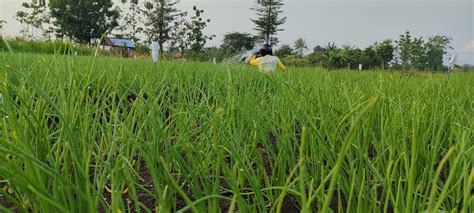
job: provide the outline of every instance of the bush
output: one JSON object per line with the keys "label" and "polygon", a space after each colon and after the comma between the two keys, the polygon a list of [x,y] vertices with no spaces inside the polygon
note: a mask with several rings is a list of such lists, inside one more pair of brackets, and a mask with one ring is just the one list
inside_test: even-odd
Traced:
{"label": "bush", "polygon": [[135,53],[138,55],[144,55],[149,56],[151,51],[151,50],[147,45],[141,44],[137,44],[135,48]]}
{"label": "bush", "polygon": [[322,66],[327,64],[328,59],[326,55],[323,54],[325,53],[319,52],[315,53],[313,53],[308,55],[303,58],[307,60],[308,60],[312,66]]}
{"label": "bush", "polygon": [[311,66],[311,64],[309,60],[301,58],[299,58],[293,55],[290,55],[283,59],[283,61],[287,66],[294,67],[306,67]]}

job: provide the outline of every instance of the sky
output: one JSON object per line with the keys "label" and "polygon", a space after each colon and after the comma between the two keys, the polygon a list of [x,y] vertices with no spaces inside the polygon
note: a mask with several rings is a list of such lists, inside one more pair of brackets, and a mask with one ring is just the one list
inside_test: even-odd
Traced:
{"label": "sky", "polygon": [[[281,26],[284,30],[278,34],[281,44],[288,44],[292,45],[297,38],[305,38],[310,48],[319,45],[323,46],[330,42],[334,42],[338,45],[352,45],[363,49],[372,43],[386,39],[396,39],[408,29],[413,36],[427,38],[434,35],[447,35],[453,39],[451,45],[455,48],[448,53],[458,55],[458,64],[474,63],[474,0],[323,0],[284,0],[283,15],[287,17],[287,22]],[[212,19],[205,33],[218,36],[214,40],[208,43],[209,47],[220,45],[223,35],[229,32],[244,32],[255,33],[253,24],[250,19],[255,18],[254,12],[250,8],[256,6],[256,0],[182,0],[177,6],[182,10],[191,11],[194,4],[205,10],[204,17]],[[18,36],[21,26],[13,17],[21,7],[22,0],[0,0],[0,19],[8,22],[3,30],[3,35],[9,37]]]}

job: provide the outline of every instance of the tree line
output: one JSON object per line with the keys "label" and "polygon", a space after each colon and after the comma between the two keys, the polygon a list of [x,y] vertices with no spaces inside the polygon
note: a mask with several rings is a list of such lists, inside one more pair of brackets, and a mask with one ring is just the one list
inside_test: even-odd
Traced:
{"label": "tree line", "polygon": [[77,44],[88,45],[93,45],[103,41],[105,37],[111,35],[115,37],[131,39],[139,46],[156,40],[164,51],[166,47],[170,51],[181,51],[190,50],[197,53],[202,52],[207,41],[213,39],[215,35],[206,35],[203,31],[211,20],[204,17],[204,11],[194,6],[191,13],[181,11],[177,9],[176,4],[180,1],[170,0],[140,1],[136,0],[125,1],[115,4],[110,0],[84,0],[80,1],[70,0],[52,0],[43,2],[35,1],[22,3],[24,10],[17,12],[15,17],[23,26],[21,33],[24,38],[33,39],[40,33],[44,39],[66,39]]}
{"label": "tree line", "polygon": [[81,44],[93,44],[101,39],[106,35],[132,39],[136,44],[146,44],[152,41],[158,41],[161,49],[170,52],[179,52],[194,56],[195,59],[207,60],[213,58],[220,60],[230,57],[243,51],[251,49],[259,43],[268,43],[278,47],[275,54],[284,60],[289,66],[319,66],[334,69],[340,69],[344,68],[357,69],[361,63],[364,69],[386,69],[435,70],[443,69],[443,59],[450,47],[451,38],[441,35],[432,36],[426,39],[420,37],[415,39],[408,30],[396,40],[386,40],[375,43],[363,49],[354,46],[344,45],[339,47],[333,43],[329,43],[324,46],[315,46],[311,54],[303,55],[309,49],[306,41],[300,37],[292,46],[285,44],[279,46],[278,32],[283,31],[282,25],[286,22],[286,18],[281,15],[284,4],[282,0],[261,0],[252,9],[256,15],[251,21],[255,24],[256,35],[245,32],[231,32],[225,34],[220,47],[205,48],[206,43],[216,35],[206,35],[204,31],[211,19],[204,17],[204,10],[194,6],[191,13],[177,9],[178,0],[154,0],[150,1],[124,0],[115,5],[111,0],[51,0],[49,1],[34,1],[22,3],[26,11],[19,11],[16,16],[17,20],[23,25],[22,33],[23,37],[32,38],[39,32],[45,39],[58,38],[66,39]]}
{"label": "tree line", "polygon": [[[398,40],[387,39],[381,42],[377,42],[363,49],[354,46],[346,45],[338,46],[334,43],[329,43],[323,46],[317,45],[310,54],[304,55],[305,51],[309,50],[307,43],[304,39],[300,38],[295,41],[293,45],[284,44],[279,46],[275,52],[287,65],[299,67],[315,66],[333,69],[358,69],[361,63],[363,69],[387,69],[410,70],[440,70],[445,69],[443,62],[443,58],[452,47],[450,45],[451,38],[443,35],[432,36],[425,39],[421,37],[413,38],[408,30],[404,34],[400,35]],[[233,32],[225,35],[221,46],[223,55],[228,56],[253,47],[259,39],[248,33]]]}
{"label": "tree line", "polygon": [[[119,4],[114,4],[112,0],[85,0],[79,1],[67,0],[33,1],[22,3],[24,10],[17,12],[15,17],[23,26],[21,33],[24,38],[33,39],[39,35],[48,40],[53,38],[64,39],[80,44],[90,45],[103,40],[104,36],[111,35],[116,37],[132,39],[137,44],[146,44],[156,40],[163,51],[172,52],[185,52],[198,56],[204,54],[204,48],[207,42],[213,39],[216,35],[206,35],[204,31],[211,19],[203,17],[205,11],[194,6],[191,13],[179,10],[176,6],[180,1],[176,0],[156,0],[150,1],[128,0],[121,0]],[[261,40],[274,44],[279,43],[276,34],[283,29],[277,27],[285,22],[287,18],[279,18],[280,9],[283,5],[280,0],[264,0],[252,9],[257,13],[257,18],[253,20],[259,33]]]}

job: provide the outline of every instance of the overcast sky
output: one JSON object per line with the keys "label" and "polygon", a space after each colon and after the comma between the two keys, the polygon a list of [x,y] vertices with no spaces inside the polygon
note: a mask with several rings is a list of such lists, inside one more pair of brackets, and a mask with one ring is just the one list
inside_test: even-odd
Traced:
{"label": "overcast sky", "polygon": [[[283,16],[287,16],[287,22],[281,27],[286,29],[278,34],[282,43],[293,44],[298,37],[306,39],[311,48],[317,45],[324,45],[328,42],[334,42],[338,45],[354,45],[363,48],[377,41],[381,41],[388,38],[395,39],[407,29],[416,37],[427,37],[433,35],[446,35],[453,38],[452,45],[454,49],[450,53],[459,55],[458,64],[470,63],[474,65],[474,4],[472,0],[364,0],[286,0],[285,3]],[[204,16],[212,19],[207,29],[207,33],[217,35],[217,39],[208,45],[220,45],[223,33],[235,31],[254,33],[253,29],[254,25],[249,19],[254,18],[254,12],[249,9],[255,5],[256,0],[182,0],[177,6],[183,10],[190,10],[194,4],[205,10]],[[22,0],[0,0],[0,19],[8,21],[3,31],[3,36],[18,36],[21,26],[12,17],[21,7]]]}

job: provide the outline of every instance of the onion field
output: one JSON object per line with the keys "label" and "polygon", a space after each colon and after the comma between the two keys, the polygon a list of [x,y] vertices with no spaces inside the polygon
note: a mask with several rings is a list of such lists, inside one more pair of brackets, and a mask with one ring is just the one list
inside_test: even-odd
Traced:
{"label": "onion field", "polygon": [[351,212],[474,212],[474,73],[406,73],[379,71],[324,70],[316,68],[291,68],[284,72],[265,74],[250,66],[186,62],[162,62],[155,64],[149,61],[105,57],[0,53],[0,211],[7,212]]}

